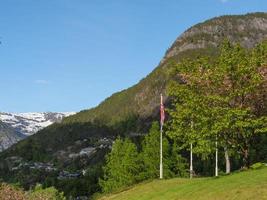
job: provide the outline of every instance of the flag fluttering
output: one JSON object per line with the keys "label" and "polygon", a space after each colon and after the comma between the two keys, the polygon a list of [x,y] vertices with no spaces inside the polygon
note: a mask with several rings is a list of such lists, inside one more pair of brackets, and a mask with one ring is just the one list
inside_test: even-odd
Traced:
{"label": "flag fluttering", "polygon": [[162,126],[164,124],[165,116],[164,106],[163,101],[163,97],[161,93],[161,97],[160,112],[160,122]]}

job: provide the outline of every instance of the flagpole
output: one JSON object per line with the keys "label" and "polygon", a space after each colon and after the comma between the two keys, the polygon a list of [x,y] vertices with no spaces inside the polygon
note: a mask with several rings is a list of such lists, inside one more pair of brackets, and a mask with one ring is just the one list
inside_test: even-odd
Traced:
{"label": "flagpole", "polygon": [[[162,138],[163,124],[162,115],[161,113],[160,128],[160,179],[163,179],[163,168],[162,159],[163,155],[161,154],[163,154],[162,149]],[[163,98],[162,93],[161,96],[161,111],[162,113]]]}
{"label": "flagpole", "polygon": [[215,166],[215,175],[217,178],[218,174],[218,148],[217,135],[216,138],[216,144],[215,142],[216,146],[216,150],[215,159],[216,160],[215,163],[216,161]]}
{"label": "flagpole", "polygon": [[192,143],[190,143],[190,179],[194,178],[193,177],[193,161],[192,148]]}
{"label": "flagpole", "polygon": [[[193,145],[191,141],[190,146],[190,179],[194,178],[193,177]],[[190,131],[193,131],[193,127],[194,125],[192,120],[191,122],[191,128],[192,130]]]}
{"label": "flagpole", "polygon": [[162,149],[162,124],[161,122],[160,133],[160,179],[163,179],[163,170],[162,157],[163,157],[162,152],[163,154]]}

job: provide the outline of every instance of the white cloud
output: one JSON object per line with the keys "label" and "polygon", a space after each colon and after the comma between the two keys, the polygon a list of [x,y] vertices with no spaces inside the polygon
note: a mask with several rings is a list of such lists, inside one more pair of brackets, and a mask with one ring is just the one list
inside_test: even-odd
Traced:
{"label": "white cloud", "polygon": [[40,79],[33,81],[37,84],[43,84],[43,85],[51,83],[49,82],[51,81]]}

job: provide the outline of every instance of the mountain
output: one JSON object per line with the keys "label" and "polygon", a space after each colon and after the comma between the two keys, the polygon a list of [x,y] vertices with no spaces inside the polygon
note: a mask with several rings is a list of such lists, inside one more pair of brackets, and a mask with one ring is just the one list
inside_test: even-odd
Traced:
{"label": "mountain", "polygon": [[0,129],[0,152],[5,149],[16,143],[22,139],[26,138],[26,137],[34,134],[40,130],[56,122],[61,122],[63,118],[71,115],[75,113],[73,112],[57,113],[48,112],[38,113],[10,113],[0,112],[0,122],[1,120]]}
{"label": "mountain", "polygon": [[22,139],[26,138],[25,137],[24,135],[14,130],[13,128],[6,124],[0,121],[0,152],[6,149],[12,145],[12,144],[16,143]]}
{"label": "mountain", "polygon": [[76,113],[72,112],[64,112],[60,113],[56,112],[43,112],[37,113],[39,112],[25,113],[10,113],[0,112],[0,120],[5,123],[9,125],[22,134],[28,136],[32,135],[43,128],[44,128],[56,122],[61,122],[63,118],[72,115]]}
{"label": "mountain", "polygon": [[171,78],[168,72],[170,62],[174,61],[178,62],[184,58],[193,58],[199,55],[212,55],[216,56],[218,52],[218,47],[226,38],[235,43],[240,43],[242,47],[250,48],[267,38],[267,13],[252,13],[245,15],[233,15],[218,17],[214,18],[198,24],[190,28],[181,35],[175,41],[167,51],[165,55],[158,65],[147,77],[143,79],[137,84],[125,90],[114,94],[105,100],[97,107],[87,110],[82,111],[74,115],[64,119],[63,122],[68,123],[76,122],[101,121],[107,124],[113,125],[126,119],[133,116],[137,116],[140,118],[145,119],[156,115],[158,110],[160,93],[165,94],[166,85]]}
{"label": "mountain", "polygon": [[[65,179],[69,171],[79,173],[85,169],[88,169],[90,178],[84,179],[81,177],[74,180],[78,182],[92,181],[87,183],[91,187],[89,194],[98,190],[96,183],[99,178],[95,175],[103,162],[105,155],[110,149],[112,143],[117,135],[130,136],[137,142],[140,140],[140,136],[146,132],[152,121],[158,119],[159,108],[160,92],[164,94],[167,105],[169,100],[166,96],[166,87],[170,80],[177,78],[171,76],[169,72],[173,62],[178,62],[185,58],[195,58],[201,55],[208,55],[215,58],[218,54],[218,47],[227,37],[231,42],[238,43],[247,48],[251,48],[263,40],[267,39],[267,13],[250,13],[252,14],[217,17],[198,24],[190,28],[177,38],[167,51],[165,55],[156,68],[146,77],[137,84],[125,90],[114,94],[105,100],[96,107],[91,109],[82,111],[63,119],[62,123],[55,123],[39,131],[35,134],[19,142],[0,154],[0,178],[6,181],[11,181],[18,180],[27,189],[37,182],[44,182],[48,185],[54,183],[54,185],[62,190],[68,195],[81,190],[80,188],[73,188],[70,182],[62,181],[61,174],[65,174]],[[30,169],[35,169],[38,167],[49,170],[44,173],[38,174],[36,170],[32,174]],[[51,168],[51,164],[56,172],[49,171]],[[88,150],[88,154],[84,155],[83,152]]]}

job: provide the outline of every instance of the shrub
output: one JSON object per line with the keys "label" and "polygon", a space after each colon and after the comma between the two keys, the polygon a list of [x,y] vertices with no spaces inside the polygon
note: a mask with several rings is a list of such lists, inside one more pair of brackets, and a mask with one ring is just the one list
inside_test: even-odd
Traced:
{"label": "shrub", "polygon": [[67,199],[65,198],[63,193],[58,191],[58,190],[53,187],[51,187],[43,189],[42,186],[43,185],[37,184],[33,191],[30,192],[28,196],[28,199],[31,200],[63,200]]}
{"label": "shrub", "polygon": [[253,170],[262,168],[266,166],[266,164],[259,162],[256,163],[252,165],[251,164],[251,169],[253,169]]}

